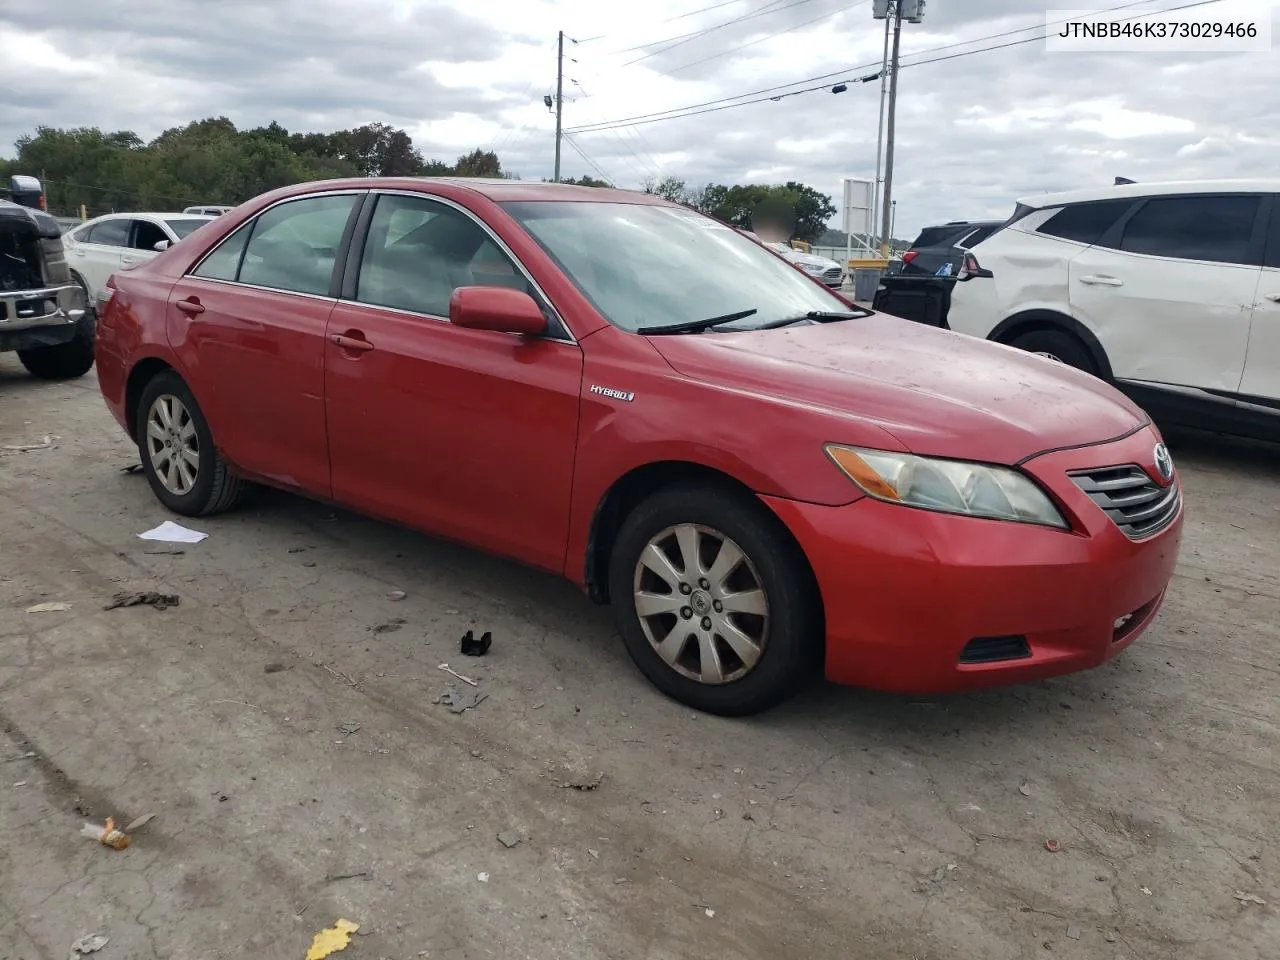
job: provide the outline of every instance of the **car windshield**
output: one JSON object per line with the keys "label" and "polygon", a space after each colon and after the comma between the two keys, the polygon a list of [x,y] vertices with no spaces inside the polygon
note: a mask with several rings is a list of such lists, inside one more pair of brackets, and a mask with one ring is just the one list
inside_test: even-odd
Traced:
{"label": "car windshield", "polygon": [[210,222],[208,219],[193,219],[168,219],[165,221],[169,227],[176,235],[180,239],[184,238],[199,228]]}
{"label": "car windshield", "polygon": [[694,211],[660,205],[581,201],[521,201],[502,204],[552,258],[609,322],[627,331],[685,324],[752,310],[749,316],[715,326],[716,331],[742,331],[775,325],[788,318],[802,319],[810,312],[845,312],[847,304],[733,229]]}

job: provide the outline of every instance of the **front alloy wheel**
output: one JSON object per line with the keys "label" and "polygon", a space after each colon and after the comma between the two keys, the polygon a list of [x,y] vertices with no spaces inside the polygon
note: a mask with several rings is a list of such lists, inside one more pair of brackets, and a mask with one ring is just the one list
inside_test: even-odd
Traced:
{"label": "front alloy wheel", "polygon": [[635,610],[646,639],[663,661],[680,675],[704,684],[727,684],[746,676],[759,662],[768,641],[769,603],[759,574],[740,546],[724,534],[705,525],[685,523],[665,528],[649,540],[634,569],[634,594]]}
{"label": "front alloy wheel", "polygon": [[160,394],[152,401],[147,418],[145,444],[152,467],[158,480],[167,491],[181,497],[191,492],[197,482],[200,465],[200,444],[194,420],[181,399],[170,394]]}
{"label": "front alloy wheel", "polygon": [[655,492],[629,512],[612,542],[608,588],[622,638],[633,661],[661,692],[696,709],[728,716],[752,714],[770,708],[793,694],[821,665],[824,648],[822,602],[806,558],[783,523],[750,492],[722,481],[679,482]]}

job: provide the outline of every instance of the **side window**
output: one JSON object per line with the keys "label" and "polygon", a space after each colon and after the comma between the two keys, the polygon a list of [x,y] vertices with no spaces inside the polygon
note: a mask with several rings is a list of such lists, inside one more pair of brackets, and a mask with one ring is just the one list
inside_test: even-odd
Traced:
{"label": "side window", "polygon": [[242,225],[210,252],[192,272],[193,276],[219,280],[232,281],[236,280],[243,253],[254,223],[250,221]]}
{"label": "side window", "polygon": [[1065,207],[1042,224],[1037,233],[1091,245],[1097,243],[1103,236],[1133,204],[1133,200],[1126,199],[1081,203]]}
{"label": "side window", "polygon": [[87,242],[111,246],[127,247],[130,227],[130,220],[122,218],[117,218],[100,222],[92,227],[86,239]]}
{"label": "side window", "polygon": [[955,246],[960,249],[970,249],[990,236],[995,230],[995,226],[985,226],[979,228],[956,242]]}
{"label": "side window", "polygon": [[357,197],[352,195],[311,196],[283,203],[268,210],[259,216],[245,251],[238,278],[239,282],[288,291],[327,296],[344,230]]}
{"label": "side window", "polygon": [[1224,196],[1169,197],[1149,200],[1126,224],[1119,248],[1128,252],[1182,259],[1241,264],[1258,263],[1251,256],[1251,242],[1261,196]]}
{"label": "side window", "polygon": [[502,286],[533,293],[525,277],[482,228],[469,217],[447,205],[427,198],[398,195],[383,195],[378,198],[364,248],[355,298],[360,302],[447,318],[452,291],[459,286]]}
{"label": "side window", "polygon": [[1267,240],[1264,265],[1270,268],[1280,268],[1280,200],[1273,196],[1270,214],[1269,236]]}
{"label": "side window", "polygon": [[156,243],[170,239],[161,227],[149,221],[135,220],[131,244],[134,249],[153,251]]}

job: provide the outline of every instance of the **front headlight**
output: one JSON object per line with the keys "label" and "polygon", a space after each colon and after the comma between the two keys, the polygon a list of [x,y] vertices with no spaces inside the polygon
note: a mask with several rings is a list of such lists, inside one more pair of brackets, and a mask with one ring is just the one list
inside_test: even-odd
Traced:
{"label": "front headlight", "polygon": [[879,500],[948,513],[1037,524],[1067,529],[1069,525],[1047,495],[1029,478],[1017,471],[1003,467],[922,457],[907,454],[828,444],[825,449],[832,461],[866,494]]}
{"label": "front headlight", "polygon": [[821,273],[824,269],[821,264],[805,263],[801,265],[803,270],[810,273]]}

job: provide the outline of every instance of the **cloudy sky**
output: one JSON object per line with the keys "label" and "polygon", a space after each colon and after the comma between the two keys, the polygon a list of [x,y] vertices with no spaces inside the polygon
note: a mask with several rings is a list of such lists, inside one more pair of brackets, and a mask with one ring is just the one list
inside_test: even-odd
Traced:
{"label": "cloudy sky", "polygon": [[[148,139],[169,127],[221,113],[243,127],[278,121],[291,130],[331,130],[379,120],[407,129],[425,156],[449,159],[478,146],[497,150],[505,167],[528,177],[551,176],[554,124],[541,99],[554,90],[556,32],[566,34],[565,127],[589,127],[707,103],[700,115],[572,132],[564,150],[563,174],[603,173],[622,186],[637,186],[648,176],[678,175],[691,183],[801,180],[839,197],[841,178],[873,176],[880,85],[856,84],[837,96],[827,88],[741,106],[730,105],[876,71],[884,36],[867,0],[555,0],[60,0],[0,0],[0,155],[12,154],[12,140],[39,124],[133,130]],[[925,221],[1007,215],[1017,196],[1110,182],[1117,174],[1137,179],[1274,176],[1280,148],[1280,53],[1048,53],[1042,40],[982,51],[1044,34],[1045,9],[1131,7],[1125,14],[1169,10],[1189,0],[929,0],[924,23],[903,26],[896,165],[897,236],[911,235]],[[1212,19],[1213,5],[1195,12]]]}

